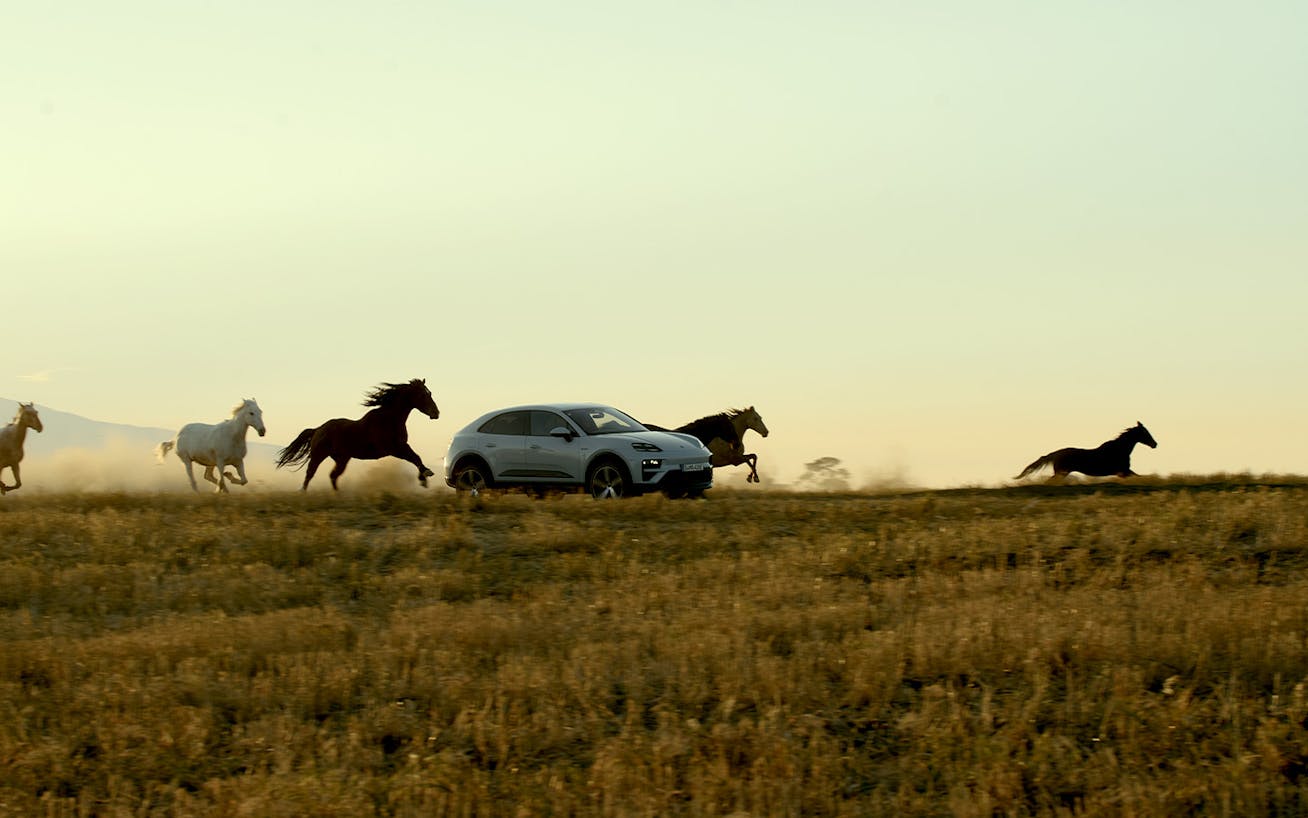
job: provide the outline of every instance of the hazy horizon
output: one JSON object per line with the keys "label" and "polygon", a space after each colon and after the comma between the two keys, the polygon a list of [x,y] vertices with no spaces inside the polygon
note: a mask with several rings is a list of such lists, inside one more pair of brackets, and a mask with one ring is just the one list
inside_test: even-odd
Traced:
{"label": "hazy horizon", "polygon": [[332,417],[359,417],[363,393],[380,382],[427,378],[442,418],[410,418],[412,444],[434,470],[458,428],[497,406],[549,400],[596,400],[667,427],[735,406],[756,405],[773,434],[746,438],[764,476],[788,484],[816,457],[840,457],[856,484],[887,476],[924,487],[1002,483],[1035,457],[1062,446],[1094,446],[1142,420],[1160,443],[1133,458],[1138,473],[1308,472],[1305,304],[1308,300],[1308,108],[1299,101],[1308,66],[1308,9],[1298,4],[1041,5],[770,3],[742,6],[677,3],[646,10],[585,1],[564,6],[242,4],[197,8],[135,0],[109,5],[75,2],[13,9],[6,17],[7,105],[0,145],[13,160],[0,214],[0,265],[6,272],[6,345],[0,394],[107,422],[166,428],[224,419],[233,403],[255,396],[275,443]]}
{"label": "hazy horizon", "polygon": [[[182,463],[171,453],[159,462],[153,447],[176,434],[161,427],[123,426],[75,416],[97,428],[79,431],[76,441],[67,444],[59,439],[62,411],[37,404],[47,432],[28,434],[23,465],[28,493],[141,491],[190,492]],[[762,483],[757,488],[804,491],[813,490],[893,491],[973,486],[992,487],[1015,483],[1011,476],[962,484],[928,485],[913,479],[911,464],[891,459],[872,468],[861,468],[833,453],[837,461],[834,472],[812,471],[803,464],[792,473],[762,469]],[[300,469],[275,469],[274,461],[277,450],[288,441],[273,442],[248,433],[246,467],[251,486],[234,491],[299,490],[304,473]],[[419,491],[411,466],[392,457],[377,461],[351,461],[341,487],[355,491]],[[1181,479],[1223,474],[1259,477],[1295,476],[1297,472],[1256,471],[1245,469],[1193,472],[1145,473],[1146,477]],[[755,488],[745,481],[746,467],[717,469],[714,480],[717,487],[748,491]],[[0,412],[9,412],[14,401],[0,396]],[[324,476],[313,484],[314,489],[330,490]],[[1029,478],[1032,483],[1050,477],[1046,469]],[[443,488],[437,463],[438,476],[430,485]],[[41,476],[41,483],[31,482],[32,473]],[[202,493],[213,487],[201,482]],[[1074,474],[1072,482],[1086,478]]]}

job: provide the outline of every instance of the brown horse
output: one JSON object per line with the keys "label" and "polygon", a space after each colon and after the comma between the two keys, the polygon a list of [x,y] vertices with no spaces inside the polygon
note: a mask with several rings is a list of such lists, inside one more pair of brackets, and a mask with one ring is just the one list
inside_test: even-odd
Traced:
{"label": "brown horse", "polygon": [[752,429],[765,438],[770,432],[755,407],[751,406],[746,409],[735,409],[701,418],[678,427],[674,431],[688,433],[698,438],[711,452],[711,465],[715,467],[748,464],[750,471],[746,482],[760,482],[756,468],[757,458],[756,454],[744,452],[743,437],[746,431]]}
{"label": "brown horse", "polygon": [[1054,473],[1052,479],[1062,479],[1072,472],[1080,472],[1089,476],[1112,476],[1125,477],[1136,476],[1130,467],[1130,455],[1137,442],[1156,449],[1157,443],[1142,423],[1138,422],[1135,426],[1127,428],[1115,439],[1108,441],[1093,449],[1063,448],[1042,456],[1027,466],[1015,479],[1021,479],[1047,465],[1051,466]]}
{"label": "brown horse", "polygon": [[276,461],[276,467],[308,465],[302,488],[306,490],[318,467],[325,458],[331,457],[335,464],[330,474],[333,489],[338,489],[337,481],[352,458],[371,460],[389,456],[395,456],[411,463],[418,469],[418,480],[423,487],[427,487],[427,478],[434,474],[409,445],[406,424],[409,413],[415,408],[433,420],[439,418],[439,411],[424,380],[414,379],[406,383],[384,383],[366,395],[362,405],[376,407],[357,420],[338,418],[327,421],[318,427],[305,429],[286,447],[280,451]]}
{"label": "brown horse", "polygon": [[0,429],[0,473],[6,467],[11,470],[15,483],[7,486],[0,480],[0,496],[22,486],[19,463],[23,458],[23,450],[27,429],[32,429],[39,433],[43,431],[43,426],[33,403],[20,404],[12,423]]}

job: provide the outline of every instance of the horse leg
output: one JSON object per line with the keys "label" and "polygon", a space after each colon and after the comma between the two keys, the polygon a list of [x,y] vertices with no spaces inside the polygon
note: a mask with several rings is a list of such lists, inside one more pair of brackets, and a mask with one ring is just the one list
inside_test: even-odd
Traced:
{"label": "horse leg", "polygon": [[311,480],[315,474],[319,466],[326,457],[325,454],[318,452],[311,452],[301,490],[306,491]]}
{"label": "horse leg", "polygon": [[21,484],[20,468],[18,463],[15,463],[10,466],[10,469],[14,479],[14,484],[4,487],[4,491],[14,491],[21,487],[22,483]]}
{"label": "horse leg", "polygon": [[193,473],[193,462],[186,458],[182,458],[190,484],[193,490],[198,492],[198,486]]}
{"label": "horse leg", "polygon": [[[206,465],[203,477],[209,482],[214,483],[216,487],[215,493],[221,493],[226,491],[222,470],[223,469],[222,460],[217,460],[216,465]],[[215,467],[217,470],[217,477],[215,477]]]}
{"label": "horse leg", "polygon": [[[711,454],[710,463],[714,468],[726,466],[735,466],[747,463],[755,455],[747,455],[743,453],[743,447],[715,437],[708,445]],[[757,482],[757,476],[751,463],[751,473],[746,478],[747,482]]]}
{"label": "horse leg", "polygon": [[736,465],[738,462],[733,460],[732,445],[720,438],[714,438],[706,446],[710,451],[710,463],[713,468],[731,465]]}
{"label": "horse leg", "polygon": [[754,467],[755,455],[745,453],[742,445],[738,443],[729,443],[723,441],[725,448],[723,455],[726,465],[735,465],[749,464],[750,472],[746,477],[747,483],[759,481]]}
{"label": "horse leg", "polygon": [[728,456],[729,461],[731,465],[748,465],[750,470],[746,477],[746,483],[757,482],[758,477],[755,469],[754,462],[756,459],[755,455],[746,453],[741,443],[738,441],[730,445]]}
{"label": "horse leg", "polygon": [[434,472],[427,468],[422,461],[420,457],[409,445],[406,444],[400,449],[394,455],[412,464],[418,469],[418,478],[420,485],[424,488],[428,486],[427,478],[434,475]]}
{"label": "horse leg", "polygon": [[333,456],[334,466],[329,475],[333,489],[338,490],[337,481],[339,477],[345,470],[351,458],[347,456]]}
{"label": "horse leg", "polygon": [[243,459],[230,464],[236,468],[237,474],[233,474],[230,472],[225,473],[224,477],[231,483],[244,486],[248,484],[243,465]]}

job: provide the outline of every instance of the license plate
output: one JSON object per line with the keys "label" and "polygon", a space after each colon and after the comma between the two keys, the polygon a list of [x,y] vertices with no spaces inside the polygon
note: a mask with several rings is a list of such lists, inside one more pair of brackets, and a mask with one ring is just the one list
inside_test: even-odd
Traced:
{"label": "license plate", "polygon": [[681,469],[686,472],[697,472],[706,470],[710,468],[710,464],[706,463],[693,463],[689,464],[684,464]]}

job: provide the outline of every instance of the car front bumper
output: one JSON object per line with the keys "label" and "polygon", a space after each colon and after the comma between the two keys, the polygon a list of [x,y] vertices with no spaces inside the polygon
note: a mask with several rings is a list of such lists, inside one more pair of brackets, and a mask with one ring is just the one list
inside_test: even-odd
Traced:
{"label": "car front bumper", "polygon": [[713,479],[713,469],[706,463],[671,463],[655,459],[642,460],[638,481],[641,488],[666,491],[689,492],[699,492],[712,487]]}

